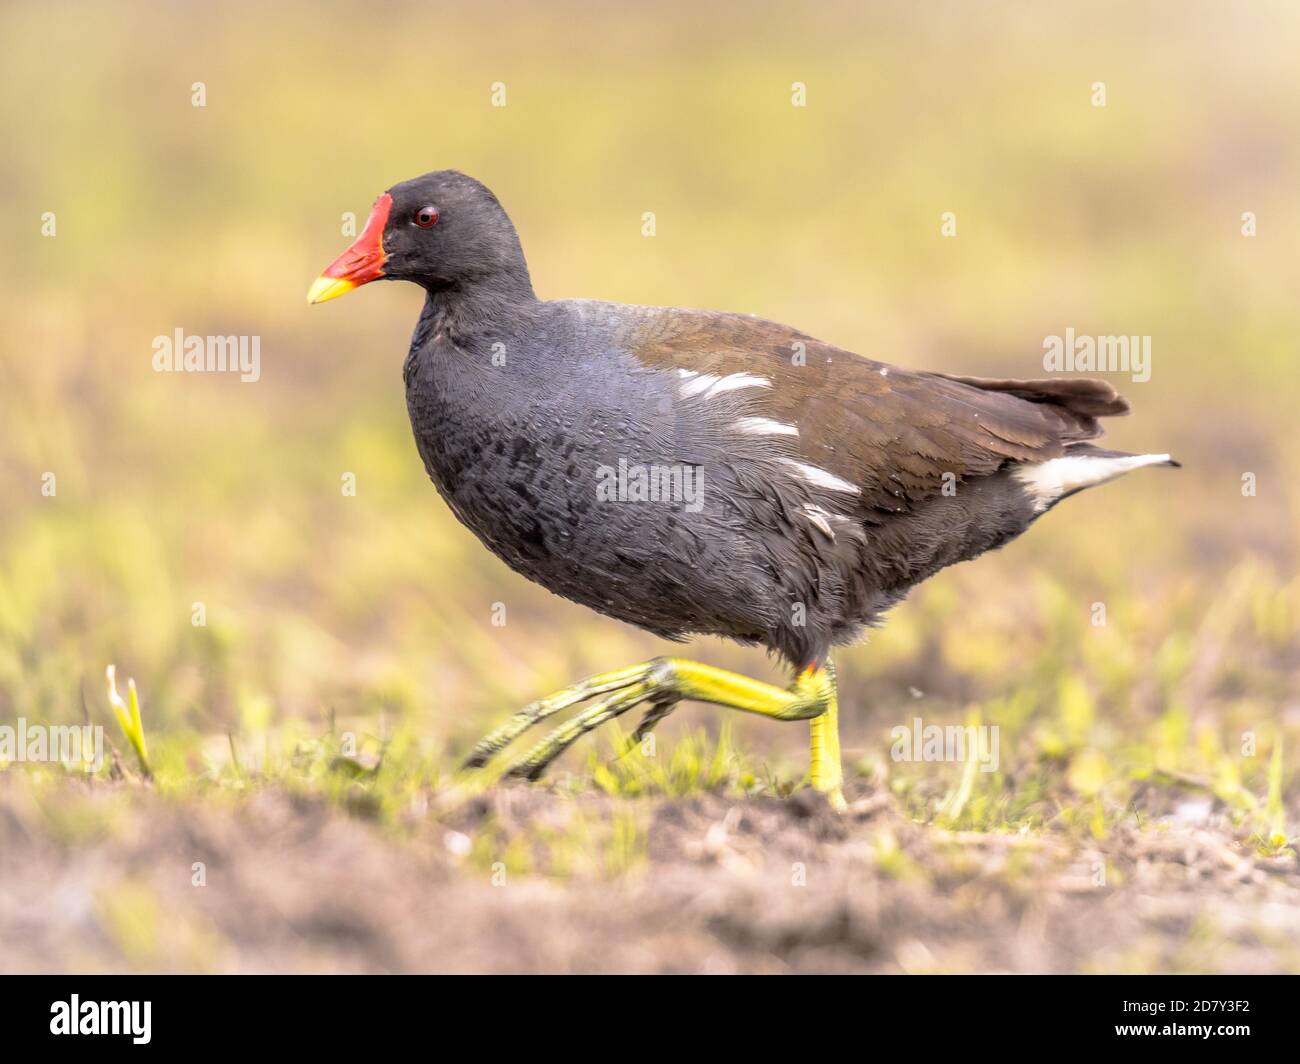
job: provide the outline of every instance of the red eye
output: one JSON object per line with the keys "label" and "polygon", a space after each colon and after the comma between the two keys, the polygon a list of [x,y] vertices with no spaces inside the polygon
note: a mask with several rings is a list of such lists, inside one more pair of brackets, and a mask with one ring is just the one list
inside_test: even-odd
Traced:
{"label": "red eye", "polygon": [[413,220],[416,225],[421,228],[426,229],[430,228],[436,224],[440,217],[439,212],[435,206],[431,205],[425,205],[415,212],[413,216]]}

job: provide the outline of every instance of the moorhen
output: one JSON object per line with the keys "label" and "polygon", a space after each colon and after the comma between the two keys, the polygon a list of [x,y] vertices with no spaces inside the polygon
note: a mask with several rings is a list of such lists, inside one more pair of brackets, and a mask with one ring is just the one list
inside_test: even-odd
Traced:
{"label": "moorhen", "polygon": [[558,594],[673,641],[704,632],[770,648],[794,668],[789,690],[690,660],[666,657],[595,676],[529,705],[478,744],[466,766],[479,768],[528,727],[580,702],[596,701],[535,746],[509,772],[535,779],[576,738],[639,705],[648,708],[635,733],[638,740],[682,700],[701,701],[782,720],[811,720],[811,785],[843,807],[832,646],[851,642],[915,585],[943,568],[1009,542],[1063,498],[1142,466],[1173,463],[1167,454],[1133,455],[1096,448],[1100,417],[1125,414],[1129,407],[1108,383],[1088,379],[1001,380],[908,370],[854,355],[787,326],[742,314],[536,297],[515,227],[490,189],[459,171],[438,171],[396,185],[379,197],[359,238],[312,284],[307,301],[319,304],[377,279],[411,280],[426,291],[403,370],[410,418],[424,467],[455,515],[511,568]]}

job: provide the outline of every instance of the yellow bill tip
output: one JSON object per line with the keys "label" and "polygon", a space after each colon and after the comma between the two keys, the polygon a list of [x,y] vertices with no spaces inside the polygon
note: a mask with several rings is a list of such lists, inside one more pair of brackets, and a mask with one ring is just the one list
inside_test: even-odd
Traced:
{"label": "yellow bill tip", "polygon": [[307,304],[318,304],[345,294],[357,287],[354,283],[346,279],[329,277],[322,275],[314,281],[307,295]]}

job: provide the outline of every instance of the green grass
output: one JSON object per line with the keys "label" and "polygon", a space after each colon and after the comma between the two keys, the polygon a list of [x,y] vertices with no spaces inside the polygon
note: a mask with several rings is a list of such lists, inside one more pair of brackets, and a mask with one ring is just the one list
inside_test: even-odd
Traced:
{"label": "green grass", "polygon": [[[1247,689],[1217,696],[1214,714],[1189,714],[1189,685],[1204,682],[1195,676],[1196,654],[1178,654],[1154,684],[1139,672],[1126,687],[1087,667],[1086,643],[1069,650],[1048,631],[1037,660],[1027,661],[1016,693],[967,709],[927,697],[923,712],[929,721],[998,726],[1002,760],[997,772],[982,772],[973,757],[964,764],[892,763],[886,738],[855,766],[857,773],[890,790],[909,819],[949,831],[1000,834],[1056,832],[1078,840],[1105,839],[1119,824],[1149,826],[1151,808],[1198,796],[1215,799],[1241,837],[1263,857],[1293,852],[1287,797],[1294,811],[1297,769],[1286,760],[1282,726],[1270,724],[1256,735],[1260,697]],[[116,695],[109,670],[110,699],[97,719],[115,716],[136,755],[135,764],[107,764],[91,784],[121,774],[181,801],[274,788],[318,797],[405,835],[426,823],[431,801],[452,777],[455,760],[408,720],[381,718],[362,727],[328,718],[320,727],[292,719],[275,729],[233,730],[221,736],[190,732],[160,736],[149,759],[136,687],[129,684],[129,704]],[[551,789],[571,801],[571,814],[563,825],[545,825],[521,834],[498,831],[490,821],[474,839],[473,860],[488,869],[500,862],[509,874],[619,874],[636,869],[645,852],[640,803],[649,798],[685,799],[701,794],[785,796],[804,782],[799,754],[783,756],[775,767],[738,745],[731,718],[714,730],[692,726],[636,743],[615,723],[585,742],[586,756],[569,755],[570,770],[557,772]],[[1240,611],[1231,628],[1215,628],[1224,652],[1256,650],[1275,633],[1277,611]],[[1221,600],[1250,600],[1267,576],[1252,570],[1217,592]],[[75,814],[60,816],[50,830],[75,835],[109,830],[99,821],[77,827]],[[84,768],[29,770],[35,780],[55,780],[62,774],[84,778]],[[596,815],[583,805],[584,796],[613,798],[619,806]],[[1162,635],[1164,644],[1196,644],[1196,634],[1175,629]],[[881,863],[890,867],[892,849],[886,844]],[[782,734],[776,726],[753,735]],[[1132,711],[1145,698],[1145,712]]]}

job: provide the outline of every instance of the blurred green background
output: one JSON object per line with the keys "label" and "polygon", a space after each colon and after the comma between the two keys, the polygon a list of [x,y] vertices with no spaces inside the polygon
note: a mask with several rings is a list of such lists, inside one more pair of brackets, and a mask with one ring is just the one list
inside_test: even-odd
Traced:
{"label": "blurred green background", "polygon": [[[457,524],[427,481],[409,435],[400,368],[422,296],[412,286],[380,285],[319,308],[304,304],[307,285],[344,246],[342,213],[364,214],[384,187],[434,168],[460,168],[489,184],[517,222],[539,295],[744,310],[789,323],[857,352],[909,366],[988,375],[1041,376],[1043,337],[1064,332],[1152,335],[1151,380],[1111,376],[1135,408],[1108,436],[1116,448],[1176,453],[1184,470],[1147,472],[1069,502],[1008,549],[932,580],[863,646],[842,653],[846,744],[853,759],[879,757],[896,722],[980,711],[1005,726],[1003,764],[1058,757],[1079,794],[1150,768],[1223,777],[1262,793],[1268,758],[1239,758],[1241,732],[1258,731],[1263,755],[1285,733],[1288,793],[1300,763],[1300,589],[1296,579],[1300,281],[1300,9],[1291,3],[937,4],[534,5],[519,4],[7,4],[0,14],[3,231],[0,350],[0,711],[36,719],[109,721],[100,685],[106,662],[138,680],[153,746],[191,760],[231,732],[249,744],[285,723],[354,718],[372,736],[405,729],[442,765],[515,705],[585,674],[663,653],[667,644],[555,598],[510,573]],[[153,372],[151,339],[175,331],[261,336],[262,380]],[[738,744],[755,757],[801,772],[806,730],[737,720]],[[778,676],[761,653],[707,641],[691,653],[757,675]],[[663,729],[716,727],[717,711],[686,706]],[[942,212],[956,212],[957,237],[940,236]],[[656,212],[657,236],[640,235],[644,211]],[[791,106],[792,83],[807,84],[807,106]],[[356,473],[356,497],[340,493],[342,473]],[[505,83],[506,107],[491,106],[492,83]],[[58,235],[42,237],[42,213],[53,211]],[[1257,215],[1257,236],[1241,235],[1245,211]],[[1092,106],[1093,83],[1105,82],[1106,107]]]}

